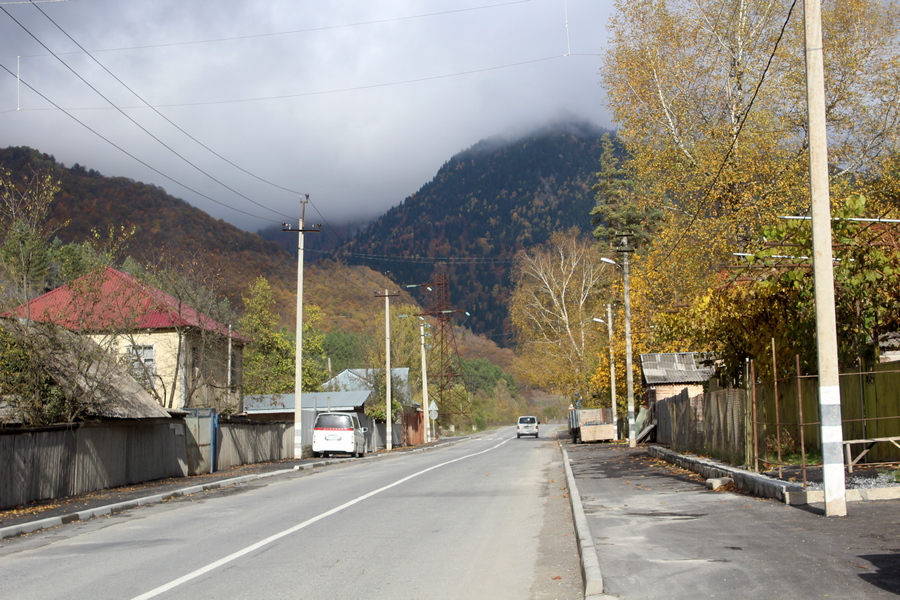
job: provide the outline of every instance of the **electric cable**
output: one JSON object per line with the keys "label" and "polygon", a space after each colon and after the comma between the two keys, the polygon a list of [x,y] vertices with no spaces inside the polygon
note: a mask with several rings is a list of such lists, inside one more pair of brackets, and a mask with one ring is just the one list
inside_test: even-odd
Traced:
{"label": "electric cable", "polygon": [[[74,75],[123,116],[170,152],[202,174],[233,193],[259,207],[269,211],[279,216],[291,218],[254,200],[229,186],[195,164],[159,138],[130,116],[107,97],[58,56],[54,54],[42,41],[4,8],[0,5],[0,10],[4,13],[30,36],[49,52]],[[40,8],[36,7],[39,11],[43,12]],[[69,37],[74,43],[79,44]]]}

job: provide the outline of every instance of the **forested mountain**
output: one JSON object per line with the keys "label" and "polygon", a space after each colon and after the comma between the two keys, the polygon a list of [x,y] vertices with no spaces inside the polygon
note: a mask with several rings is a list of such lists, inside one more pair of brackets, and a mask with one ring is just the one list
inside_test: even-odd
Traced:
{"label": "forested mountain", "polygon": [[[559,124],[517,139],[488,139],[448,159],[429,183],[366,227],[348,226],[356,234],[338,246],[307,253],[306,302],[323,307],[323,327],[358,331],[371,316],[373,291],[398,285],[409,302],[404,285],[429,282],[440,271],[448,273],[452,306],[471,313],[464,326],[507,346],[507,302],[512,259],[519,250],[545,242],[553,231],[574,226],[590,232],[590,212],[594,205],[593,186],[599,166],[602,136],[608,131],[586,123]],[[293,327],[297,262],[289,240],[270,241],[210,216],[159,187],[120,177],[108,177],[77,164],[67,169],[52,157],[24,146],[0,149],[0,166],[18,174],[51,170],[61,183],[61,191],[53,203],[52,218],[60,226],[56,234],[63,242],[84,242],[95,230],[136,226],[125,253],[147,265],[167,257],[176,262],[195,260],[218,273],[225,285],[222,291],[240,311],[241,298],[258,275],[269,279],[284,326]],[[262,236],[278,238],[281,231],[261,232]],[[424,305],[428,299],[418,294],[417,299]]]}
{"label": "forested mountain", "polygon": [[[27,176],[38,172],[50,172],[60,183],[61,189],[52,204],[51,217],[56,236],[63,242],[82,242],[91,238],[93,229],[104,235],[110,228],[135,227],[135,233],[125,246],[124,253],[144,265],[165,264],[174,265],[196,263],[220,281],[217,292],[227,296],[233,308],[240,313],[242,296],[246,296],[249,285],[260,275],[269,280],[283,325],[293,331],[296,308],[296,258],[278,244],[214,218],[184,201],[168,194],[162,188],[121,177],[108,177],[77,164],[68,169],[51,156],[26,147],[0,148],[0,166],[15,175]],[[372,298],[373,291],[391,285],[384,276],[363,266],[351,267],[330,263],[306,268],[305,294],[307,304],[317,304],[323,308],[323,327],[327,329],[337,326],[349,331],[358,331],[378,307]],[[340,299],[340,306],[332,306],[336,299]]]}
{"label": "forested mountain", "polygon": [[511,258],[521,249],[545,242],[553,231],[577,226],[586,232],[591,231],[590,212],[594,205],[593,186],[599,166],[602,135],[609,132],[587,123],[567,123],[551,127],[515,140],[487,139],[456,155],[442,166],[432,181],[365,228],[335,252],[350,264],[363,264],[382,271],[390,271],[392,279],[400,285],[429,282],[442,269],[449,275],[452,307],[472,313],[465,325],[505,346]]}

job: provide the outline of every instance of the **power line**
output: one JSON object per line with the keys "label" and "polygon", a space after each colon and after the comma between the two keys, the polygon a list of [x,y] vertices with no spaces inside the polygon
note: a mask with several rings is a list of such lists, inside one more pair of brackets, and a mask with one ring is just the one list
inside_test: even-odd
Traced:
{"label": "power line", "polygon": [[[58,105],[24,80],[18,79],[22,84],[74,121],[110,145],[135,161],[168,180],[197,195],[213,202],[221,206],[250,217],[268,222],[271,220],[260,216],[226,204],[190,187],[157,169],[128,151],[100,133]],[[0,62],[0,68],[10,74],[11,76],[16,77],[14,73]]]}
{"label": "power line", "polygon": [[[427,18],[431,17],[483,10],[531,2],[531,0],[514,0],[508,2],[451,10],[375,20],[283,31],[258,34],[251,34],[229,37],[145,45],[93,50],[97,53],[160,48],[189,45],[194,45],[280,36],[356,27]],[[0,4],[28,4],[32,2],[0,2]],[[48,55],[25,55],[29,57],[42,57]],[[69,1],[67,0],[42,0],[46,1]],[[70,52],[65,54],[78,54],[78,52]]]}
{"label": "power line", "polygon": [[[59,57],[54,54],[43,42],[0,5],[1,10],[14,22],[43,47],[49,51],[54,57],[87,86],[123,116],[173,154],[202,174],[225,188],[255,205],[283,217],[291,218],[252,199],[224,183],[192,162],[160,139],[131,117]],[[69,39],[78,45],[76,41],[69,36]],[[61,28],[60,30],[68,36]],[[44,14],[40,8],[36,7]],[[116,78],[117,81],[122,82]]]}
{"label": "power line", "polygon": [[309,252],[313,252],[338,258],[345,257],[371,259],[385,262],[414,263],[431,263],[435,264],[442,263],[485,264],[513,263],[515,259],[511,258],[495,258],[461,257],[444,256],[438,257],[400,257],[388,255],[381,255],[357,253],[340,251],[332,251],[305,249]]}
{"label": "power line", "polygon": [[[35,8],[69,39],[74,43],[93,61],[144,104],[176,129],[202,147],[231,166],[252,177],[262,182],[284,191],[296,194],[303,194],[303,192],[284,187],[259,176],[243,168],[229,160],[206,145],[190,134],[167,117],[154,107],[99,61],[43,10],[35,4]],[[54,54],[57,59],[61,60],[58,55]],[[288,216],[275,212],[280,216]]]}
{"label": "power line", "polygon": [[[212,101],[156,104],[149,107],[153,108],[171,108],[234,104],[278,100],[283,100],[324,95],[335,94],[397,86],[458,77],[528,65],[565,58],[562,54],[500,65],[412,79],[366,85],[281,95]],[[104,107],[73,107],[72,110],[108,110]],[[123,106],[124,109],[144,108],[144,106]]]}

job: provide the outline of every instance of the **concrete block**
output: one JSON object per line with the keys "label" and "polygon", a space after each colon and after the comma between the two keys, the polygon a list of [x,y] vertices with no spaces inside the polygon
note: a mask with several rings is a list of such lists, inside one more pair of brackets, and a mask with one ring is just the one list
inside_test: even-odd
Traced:
{"label": "concrete block", "polygon": [[714,477],[706,479],[706,487],[712,490],[719,489],[733,483],[733,479],[729,477]]}

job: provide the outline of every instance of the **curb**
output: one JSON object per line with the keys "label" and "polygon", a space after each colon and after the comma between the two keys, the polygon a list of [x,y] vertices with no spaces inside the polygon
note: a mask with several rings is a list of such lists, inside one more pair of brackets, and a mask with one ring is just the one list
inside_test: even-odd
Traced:
{"label": "curb", "polygon": [[[684,455],[659,446],[651,446],[647,448],[649,455],[676,465],[680,467],[697,473],[707,479],[730,478],[736,487],[755,496],[775,499],[789,505],[806,504],[806,496],[801,486],[781,481],[756,473],[735,467],[710,459]],[[800,502],[800,493],[803,493],[803,498]]]}
{"label": "curb", "polygon": [[[707,484],[718,479],[729,479],[740,489],[756,496],[775,499],[792,506],[800,506],[813,503],[825,503],[823,490],[803,490],[802,486],[789,483],[709,459],[685,455],[657,446],[650,446],[647,451],[652,457],[661,459],[701,475],[708,480]],[[884,487],[865,489],[845,489],[845,497],[847,502],[859,502],[879,500],[900,499],[900,487]]]}
{"label": "curb", "polygon": [[561,448],[570,500],[581,562],[585,598],[603,598],[603,581],[599,561],[583,508],[579,493],[566,450]]}
{"label": "curb", "polygon": [[76,512],[65,515],[38,520],[0,528],[0,539],[4,539],[66,524],[79,521],[84,521],[97,517],[124,511],[146,505],[162,502],[170,498],[186,496],[201,492],[304,469],[311,468],[323,463],[312,463],[305,465],[299,465],[293,468],[252,475],[247,475],[183,488],[160,494],[153,495]]}

